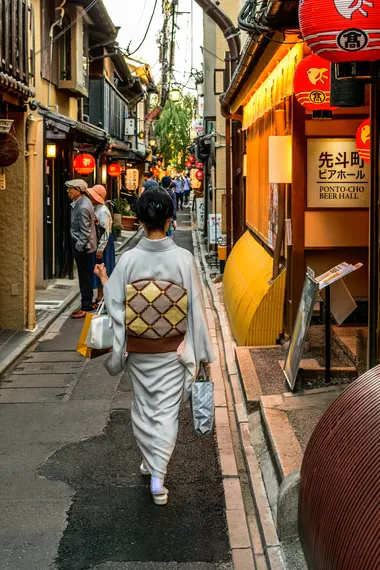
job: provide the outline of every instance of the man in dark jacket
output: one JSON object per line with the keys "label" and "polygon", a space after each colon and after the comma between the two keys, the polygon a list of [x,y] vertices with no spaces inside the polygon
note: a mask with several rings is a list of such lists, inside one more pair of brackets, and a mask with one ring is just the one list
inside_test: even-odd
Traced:
{"label": "man in dark jacket", "polygon": [[166,235],[171,238],[173,229],[176,229],[177,223],[177,217],[176,212],[177,202],[175,193],[171,188],[172,182],[172,178],[171,180],[170,176],[166,176],[162,178],[161,184],[163,189],[167,191],[171,198],[173,203],[174,211],[172,220],[171,225]]}
{"label": "man in dark jacket", "polygon": [[72,207],[70,228],[72,241],[73,254],[77,265],[79,282],[81,295],[81,307],[72,314],[72,318],[84,318],[87,312],[92,311],[97,307],[92,304],[93,295],[92,280],[93,264],[91,255],[97,248],[97,242],[95,224],[95,215],[93,206],[86,193],[88,187],[85,181],[79,179],[66,182],[67,189],[69,197],[72,201],[71,206]]}

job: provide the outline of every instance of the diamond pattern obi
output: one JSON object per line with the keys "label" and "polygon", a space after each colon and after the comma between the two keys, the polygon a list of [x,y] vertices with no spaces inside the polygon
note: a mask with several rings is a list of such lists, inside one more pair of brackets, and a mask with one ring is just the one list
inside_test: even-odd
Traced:
{"label": "diamond pattern obi", "polygon": [[178,285],[168,281],[140,280],[128,285],[126,289],[126,319],[127,341],[127,352],[159,353],[176,351],[183,340],[187,330],[188,298],[187,290]]}

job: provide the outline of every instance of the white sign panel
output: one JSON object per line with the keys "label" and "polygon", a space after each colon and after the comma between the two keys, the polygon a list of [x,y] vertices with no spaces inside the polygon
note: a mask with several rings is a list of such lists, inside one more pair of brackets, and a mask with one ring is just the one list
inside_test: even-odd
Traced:
{"label": "white sign panel", "polygon": [[317,139],[308,139],[307,144],[307,207],[312,208],[364,208],[369,207],[369,165],[360,158],[356,148],[356,143],[354,139],[341,139],[319,138]]}
{"label": "white sign panel", "polygon": [[208,232],[209,244],[217,244],[222,235],[222,214],[209,214],[208,219]]}
{"label": "white sign panel", "polygon": [[196,203],[197,223],[197,229],[202,230],[204,226],[204,198],[196,198]]}
{"label": "white sign panel", "polygon": [[125,135],[127,136],[131,136],[135,134],[135,130],[136,126],[135,120],[133,117],[132,119],[126,118],[125,121]]}
{"label": "white sign panel", "polygon": [[126,172],[126,186],[128,190],[135,190],[138,188],[139,184],[139,173],[138,169],[127,169]]}
{"label": "white sign panel", "polygon": [[204,124],[203,119],[195,119],[197,120],[193,121],[192,128],[196,131],[198,135],[200,135],[204,133]]}

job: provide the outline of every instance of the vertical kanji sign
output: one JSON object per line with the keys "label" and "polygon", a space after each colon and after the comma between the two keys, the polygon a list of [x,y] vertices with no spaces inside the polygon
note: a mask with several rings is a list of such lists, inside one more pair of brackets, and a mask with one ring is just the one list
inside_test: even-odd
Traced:
{"label": "vertical kanji sign", "polygon": [[127,169],[126,172],[126,186],[128,190],[135,190],[138,188],[139,184],[139,173],[138,169]]}
{"label": "vertical kanji sign", "polygon": [[320,138],[316,139],[307,139],[307,208],[369,208],[369,166],[362,160],[357,150],[355,139],[341,139]]}

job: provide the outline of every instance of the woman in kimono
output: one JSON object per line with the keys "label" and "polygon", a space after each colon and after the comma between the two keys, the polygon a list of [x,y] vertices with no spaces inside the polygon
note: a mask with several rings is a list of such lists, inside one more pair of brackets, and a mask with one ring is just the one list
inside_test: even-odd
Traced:
{"label": "woman in kimono", "polygon": [[188,399],[192,382],[197,376],[201,363],[211,363],[213,359],[200,280],[194,258],[191,253],[177,246],[166,234],[173,215],[173,203],[168,193],[161,189],[146,189],[136,204],[137,218],[142,222],[147,233],[135,248],[124,253],[109,280],[104,265],[96,265],[95,272],[103,283],[105,300],[108,312],[113,319],[114,339],[113,352],[105,364],[110,375],[117,375],[126,367],[131,378],[133,387],[132,420],[134,434],[142,455],[141,474],[151,476],[150,488],[154,504],[163,505],[168,502],[168,490],[163,486],[167,467],[176,443],[180,405],[183,393]]}
{"label": "woman in kimono", "polygon": [[[94,187],[87,190],[89,197],[93,203],[97,222],[96,228],[98,241],[97,250],[94,254],[96,260],[93,264],[103,262],[109,277],[115,268],[115,249],[112,228],[113,222],[111,212],[105,204],[106,190],[102,185],[95,185]],[[99,278],[94,274],[93,277],[93,289],[97,289],[97,302],[101,301],[103,297],[103,293],[102,284]]]}

